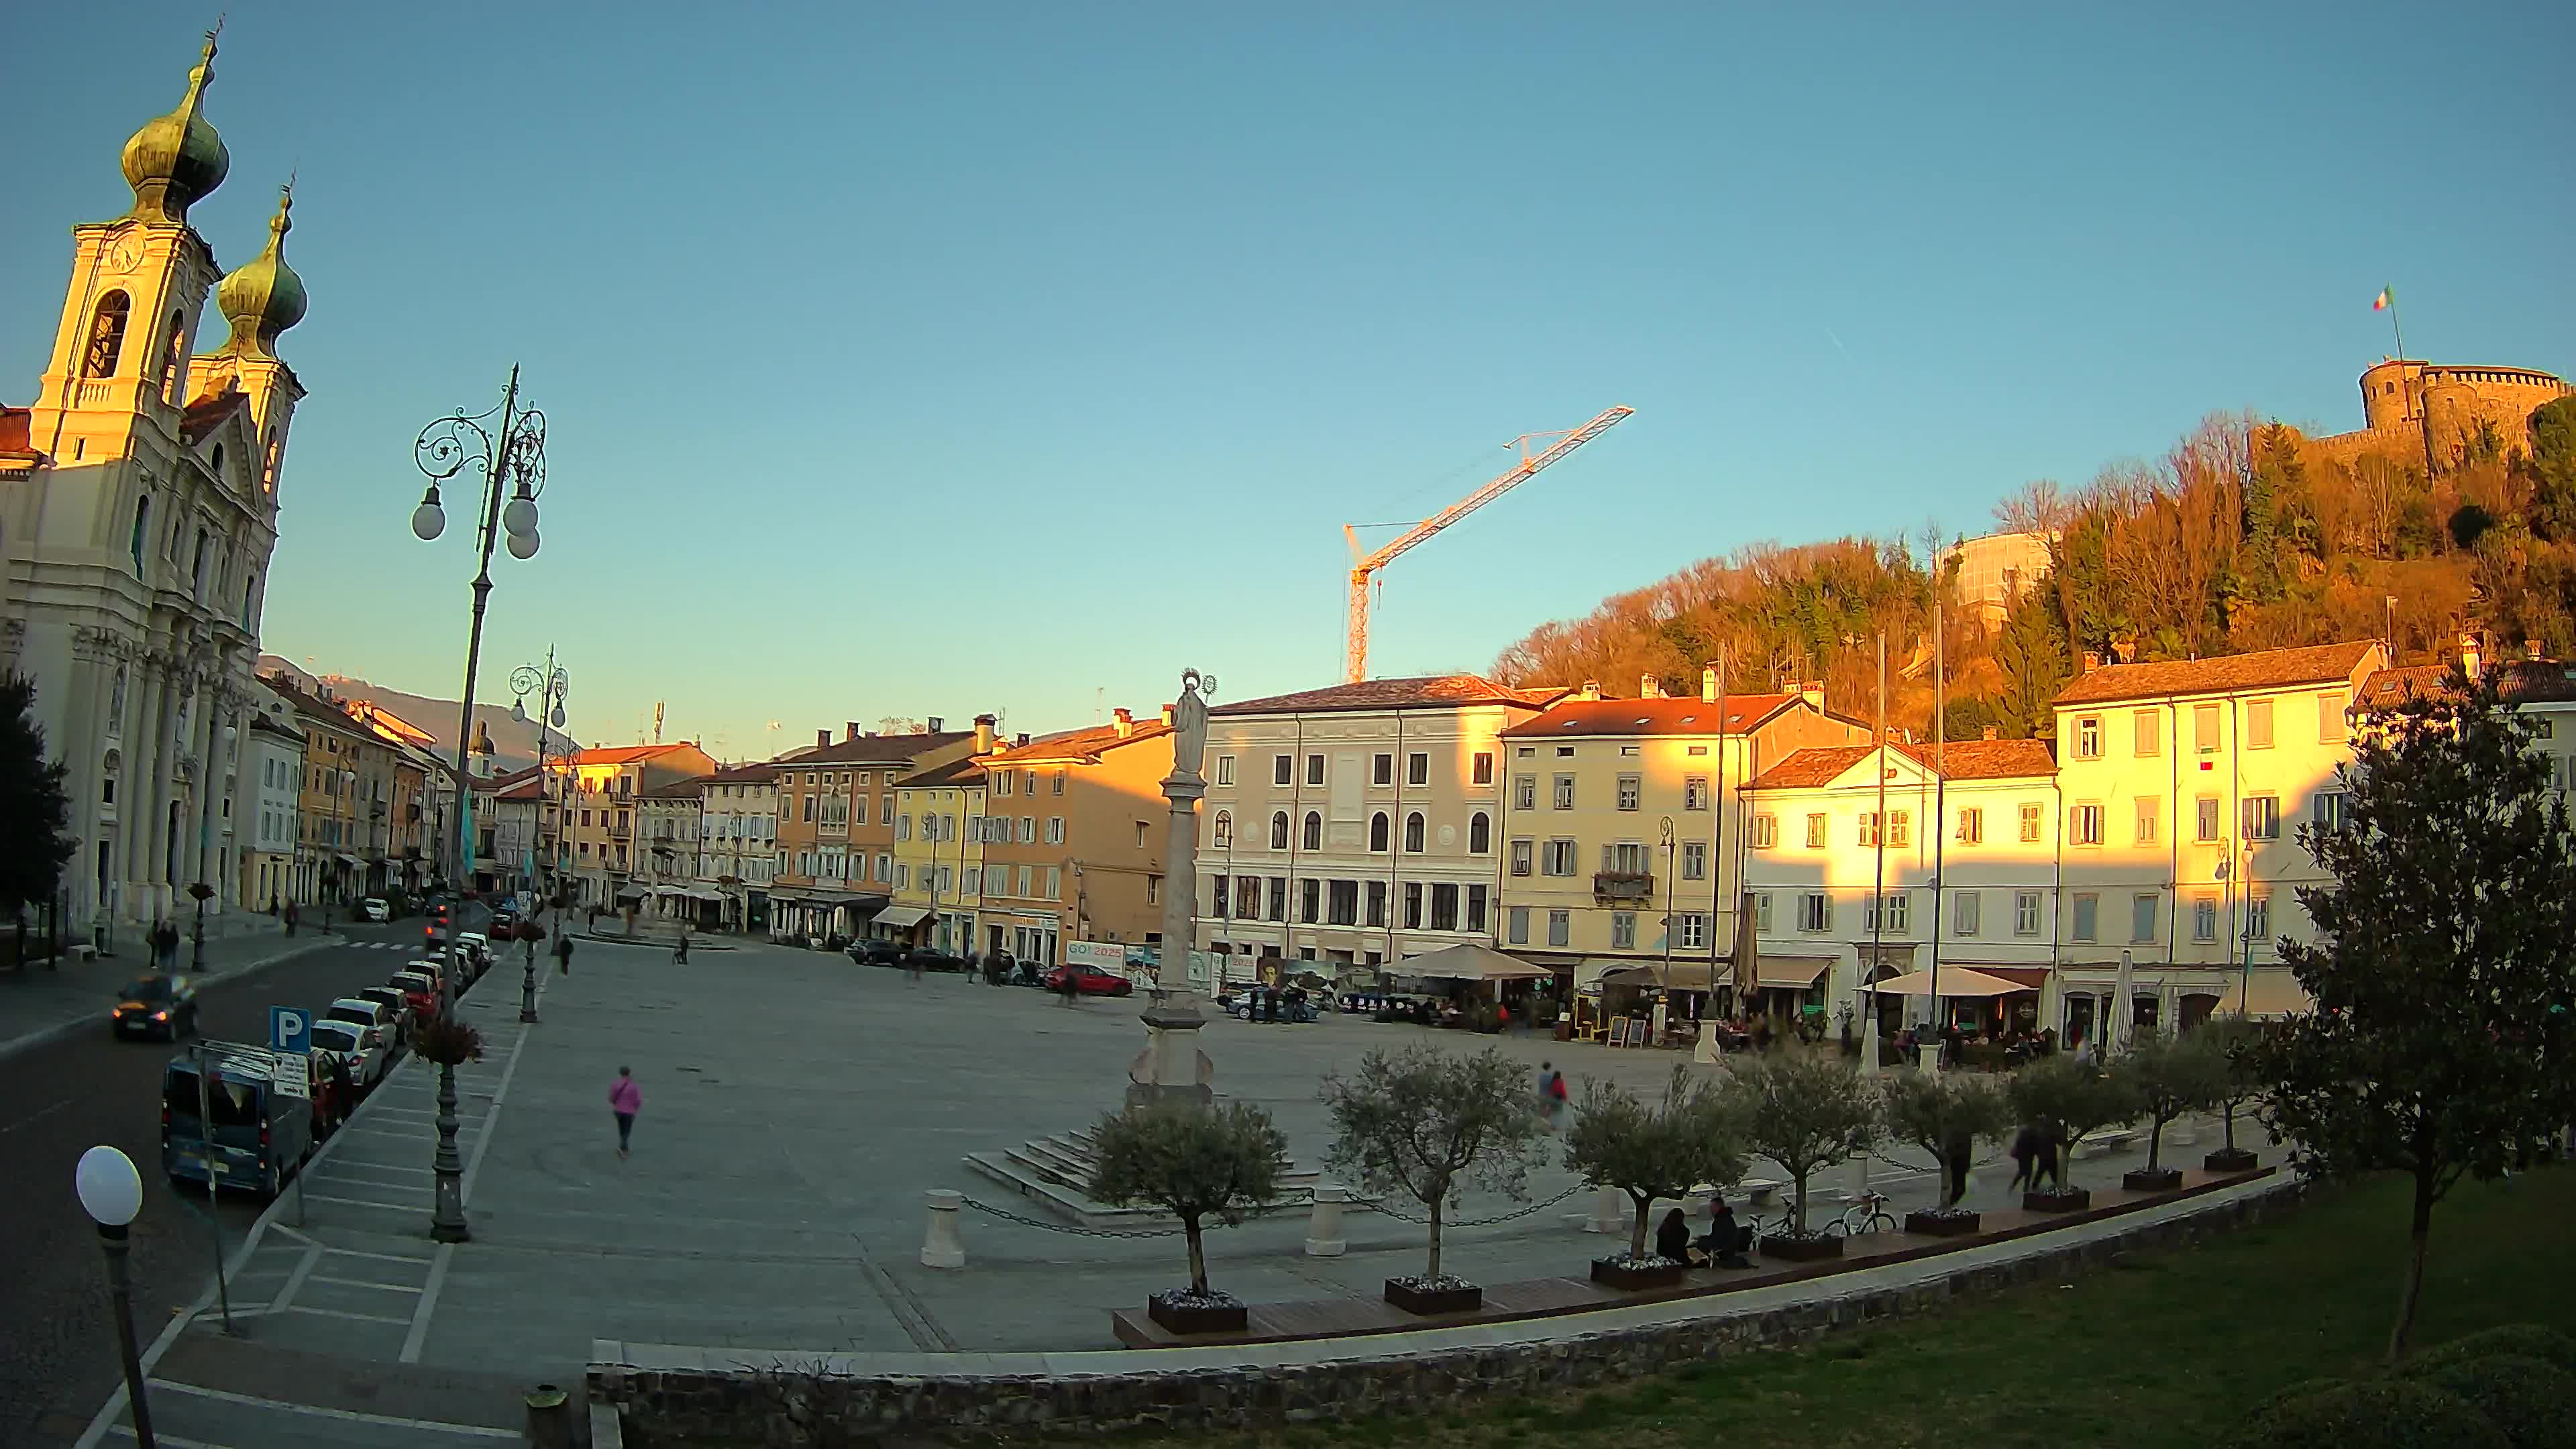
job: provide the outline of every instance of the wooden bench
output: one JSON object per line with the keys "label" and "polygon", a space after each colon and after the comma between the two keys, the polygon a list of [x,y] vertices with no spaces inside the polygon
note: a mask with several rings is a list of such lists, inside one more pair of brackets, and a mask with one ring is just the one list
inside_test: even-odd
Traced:
{"label": "wooden bench", "polygon": [[2112,1155],[2136,1144],[2144,1134],[2137,1129],[2120,1129],[2096,1133],[2078,1144],[2075,1156],[2080,1159],[2089,1159]]}
{"label": "wooden bench", "polygon": [[1781,1181],[1769,1179],[1747,1179],[1737,1185],[1750,1204],[1757,1208],[1768,1207],[1774,1195],[1787,1185]]}

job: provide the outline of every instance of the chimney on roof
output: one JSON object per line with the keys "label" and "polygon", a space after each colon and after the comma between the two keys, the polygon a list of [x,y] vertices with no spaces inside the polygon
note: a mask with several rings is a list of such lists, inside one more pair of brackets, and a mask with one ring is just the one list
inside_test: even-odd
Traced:
{"label": "chimney on roof", "polygon": [[844,732],[844,742],[855,741],[861,737],[861,728],[858,722],[852,721],[845,721]]}
{"label": "chimney on roof", "polygon": [[1024,747],[1030,743],[1030,734],[1021,731],[1014,736],[1014,747]]}
{"label": "chimney on roof", "polygon": [[2088,674],[2100,668],[2102,663],[2099,653],[2095,651],[2084,651],[2081,656],[2079,674]]}
{"label": "chimney on roof", "polygon": [[2525,657],[2528,662],[2539,662],[2543,657],[2542,647],[2537,640],[2525,639]]}
{"label": "chimney on roof", "polygon": [[1982,739],[1986,741],[1994,741],[1999,738],[1997,726],[1989,724],[1983,727]]}
{"label": "chimney on roof", "polygon": [[1599,682],[1593,679],[1586,679],[1582,684],[1577,694],[1578,699],[1586,701],[1597,701],[1601,699],[1601,690]]}
{"label": "chimney on roof", "polygon": [[1649,673],[1640,676],[1638,697],[1642,699],[1664,698],[1664,692],[1658,677]]}
{"label": "chimney on roof", "polygon": [[1169,703],[1164,703],[1160,708],[1160,722],[1165,728],[1173,727],[1175,719],[1175,706]]}
{"label": "chimney on roof", "polygon": [[974,752],[978,754],[989,753],[995,746],[996,717],[988,713],[975,716],[975,739]]}
{"label": "chimney on roof", "polygon": [[817,748],[827,747],[832,743],[828,727],[817,730]]}
{"label": "chimney on roof", "polygon": [[2464,632],[2457,637],[2461,669],[2466,676],[2473,681],[2479,678],[2482,663],[2479,638],[2476,634]]}
{"label": "chimney on roof", "polygon": [[942,717],[929,717],[926,722],[926,732],[934,734],[943,732],[944,721]]}
{"label": "chimney on roof", "polygon": [[879,737],[880,732],[875,730],[867,730],[862,737],[871,739]]}
{"label": "chimney on roof", "polygon": [[1718,692],[1718,678],[1716,669],[1711,665],[1701,670],[1700,687],[1700,697],[1703,703],[1715,704]]}
{"label": "chimney on roof", "polygon": [[1131,737],[1133,729],[1133,720],[1131,711],[1125,707],[1119,707],[1113,710],[1113,726],[1117,738],[1124,739]]}
{"label": "chimney on roof", "polygon": [[1802,681],[1796,686],[1802,701],[1821,712],[1825,707],[1825,690],[1822,681]]}

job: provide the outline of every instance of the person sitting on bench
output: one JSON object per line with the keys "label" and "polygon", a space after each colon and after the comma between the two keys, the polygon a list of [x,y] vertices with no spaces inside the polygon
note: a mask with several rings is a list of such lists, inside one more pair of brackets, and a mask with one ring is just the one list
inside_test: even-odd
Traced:
{"label": "person sitting on bench", "polygon": [[1751,1247],[1753,1232],[1750,1225],[1739,1223],[1722,1194],[1713,1194],[1710,1200],[1711,1226],[1709,1233],[1693,1245],[1691,1261],[1698,1264],[1728,1268],[1742,1268],[1751,1266],[1745,1254]]}

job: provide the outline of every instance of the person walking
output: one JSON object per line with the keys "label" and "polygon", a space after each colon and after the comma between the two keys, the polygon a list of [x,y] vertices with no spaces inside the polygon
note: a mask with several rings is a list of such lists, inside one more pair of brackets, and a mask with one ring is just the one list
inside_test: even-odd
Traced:
{"label": "person walking", "polygon": [[623,1159],[629,1157],[632,1127],[641,1104],[640,1086],[632,1079],[630,1067],[622,1065],[618,1070],[618,1076],[609,1089],[608,1098],[617,1123],[618,1139],[618,1155]]}
{"label": "person walking", "polygon": [[557,935],[554,953],[558,961],[559,974],[569,976],[569,963],[573,953],[574,945],[572,936],[568,932]]}
{"label": "person walking", "polygon": [[2042,1133],[2035,1124],[2025,1124],[2019,1130],[2008,1153],[2016,1163],[2016,1173],[2010,1184],[2010,1190],[2037,1190],[2039,1161]]}
{"label": "person walking", "polygon": [[299,906],[292,900],[288,900],[284,907],[283,916],[285,936],[292,938],[296,933],[300,918]]}
{"label": "person walking", "polygon": [[687,927],[683,924],[675,946],[673,961],[675,965],[684,966],[688,964],[689,935]]}

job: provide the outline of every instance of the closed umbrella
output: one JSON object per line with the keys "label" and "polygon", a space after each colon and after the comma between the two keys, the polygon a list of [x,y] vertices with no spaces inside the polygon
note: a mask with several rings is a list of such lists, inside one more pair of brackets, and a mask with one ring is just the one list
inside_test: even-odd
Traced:
{"label": "closed umbrella", "polygon": [[2121,952],[2115,978],[2110,1020],[2105,1027],[2105,1051],[2110,1054],[2124,1053],[2131,1043],[2134,1006],[2132,1001],[2133,983],[2133,968],[2132,953],[2125,950]]}

